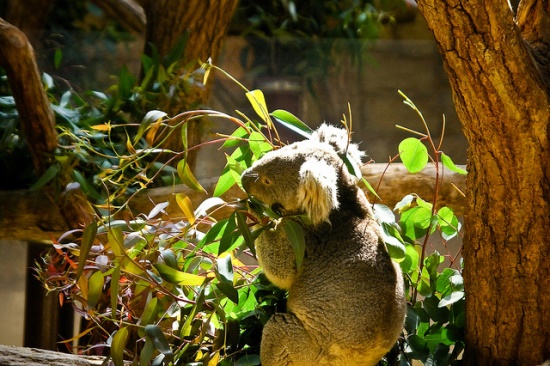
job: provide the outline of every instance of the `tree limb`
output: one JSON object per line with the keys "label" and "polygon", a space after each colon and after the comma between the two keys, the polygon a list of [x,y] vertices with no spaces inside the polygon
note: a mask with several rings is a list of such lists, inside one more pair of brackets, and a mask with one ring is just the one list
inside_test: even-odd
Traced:
{"label": "tree limb", "polygon": [[57,137],[54,114],[43,88],[42,80],[36,63],[33,49],[26,36],[22,31],[0,18],[0,66],[4,68],[8,77],[8,81],[15,100],[22,129],[26,139],[34,166],[38,174],[42,174],[50,164],[48,158],[53,152],[57,146]]}
{"label": "tree limb", "polygon": [[104,12],[119,22],[129,30],[141,35],[145,32],[146,24],[146,17],[143,9],[140,4],[132,0],[92,0],[96,5],[103,9]]}

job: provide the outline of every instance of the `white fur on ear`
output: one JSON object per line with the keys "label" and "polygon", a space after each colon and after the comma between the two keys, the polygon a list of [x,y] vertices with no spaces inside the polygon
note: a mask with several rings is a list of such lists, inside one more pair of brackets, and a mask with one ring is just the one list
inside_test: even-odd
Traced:
{"label": "white fur on ear", "polygon": [[337,173],[335,169],[324,161],[314,160],[312,159],[305,162],[300,169],[300,181],[297,199],[302,209],[309,217],[314,226],[324,221],[329,221],[329,215],[332,209],[338,208],[339,204],[337,198]]}

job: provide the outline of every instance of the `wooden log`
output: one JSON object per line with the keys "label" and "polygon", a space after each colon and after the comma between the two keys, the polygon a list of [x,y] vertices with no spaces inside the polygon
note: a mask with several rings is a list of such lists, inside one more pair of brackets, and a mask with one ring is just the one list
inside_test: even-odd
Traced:
{"label": "wooden log", "polygon": [[[51,199],[37,192],[21,191],[0,192],[0,239],[10,239],[40,241],[48,241],[59,236],[69,228],[63,218],[61,210]],[[429,165],[422,172],[415,174],[408,173],[402,164],[368,164],[363,169],[364,178],[376,189],[384,204],[391,208],[407,194],[414,193],[428,201],[432,201],[435,187],[435,166]],[[185,186],[178,186],[148,189],[137,195],[130,203],[130,208],[135,215],[142,213],[148,214],[158,203],[169,202],[165,217],[174,219],[184,217],[175,200],[175,193],[183,193],[190,198],[195,208],[210,195],[192,190]],[[457,215],[463,215],[465,204],[465,198],[460,191],[465,192],[465,176],[444,169],[440,177],[442,181],[438,195],[438,206],[446,205],[453,209]],[[245,198],[244,194],[236,185],[222,197],[228,201]],[[213,192],[217,179],[211,178],[200,182],[210,194]],[[371,202],[379,203],[378,199],[374,199],[373,194],[368,194]]]}
{"label": "wooden log", "polygon": [[105,357],[97,356],[79,356],[77,355],[31,348],[20,347],[0,345],[0,365],[21,366],[85,366],[102,365],[105,360]]}

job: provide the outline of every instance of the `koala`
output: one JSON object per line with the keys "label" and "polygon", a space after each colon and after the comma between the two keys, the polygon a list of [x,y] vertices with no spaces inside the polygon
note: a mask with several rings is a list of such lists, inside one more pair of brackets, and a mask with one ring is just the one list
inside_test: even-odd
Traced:
{"label": "koala", "polygon": [[[392,261],[387,251],[369,203],[362,190],[357,185],[358,179],[348,171],[348,167],[343,158],[346,153],[352,165],[360,166],[363,154],[355,144],[350,144],[346,130],[323,124],[308,140],[296,142],[266,154],[242,174],[242,186],[249,196],[281,214],[280,223],[262,232],[255,242],[258,259],[264,273],[273,284],[288,291],[287,312],[274,314],[264,327],[261,343],[260,358],[263,366],[355,366],[375,365],[394,345],[401,333],[406,312],[403,279],[399,266]],[[282,225],[285,220],[296,220],[304,230],[305,250],[303,262],[298,269],[293,248]]]}

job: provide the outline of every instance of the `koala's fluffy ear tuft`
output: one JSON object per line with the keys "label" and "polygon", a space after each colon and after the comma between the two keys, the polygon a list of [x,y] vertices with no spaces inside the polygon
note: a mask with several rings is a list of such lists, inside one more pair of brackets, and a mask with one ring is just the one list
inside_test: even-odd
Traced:
{"label": "koala's fluffy ear tuft", "polygon": [[331,210],[339,207],[337,196],[337,173],[334,167],[329,165],[325,161],[313,160],[308,160],[301,166],[300,173],[300,183],[298,193],[297,201],[300,202],[301,208],[309,217],[314,226],[325,221],[329,221],[329,215]]}
{"label": "koala's fluffy ear tuft", "polygon": [[365,153],[359,149],[358,144],[350,143],[348,133],[345,129],[332,126],[324,122],[320,127],[313,132],[311,139],[330,144],[339,155],[348,154],[353,163],[360,167],[362,164],[362,159],[365,155]]}

